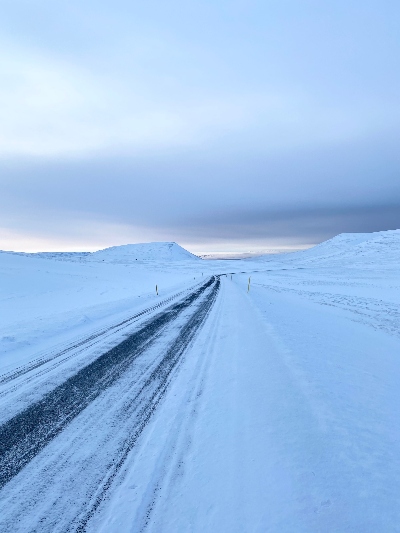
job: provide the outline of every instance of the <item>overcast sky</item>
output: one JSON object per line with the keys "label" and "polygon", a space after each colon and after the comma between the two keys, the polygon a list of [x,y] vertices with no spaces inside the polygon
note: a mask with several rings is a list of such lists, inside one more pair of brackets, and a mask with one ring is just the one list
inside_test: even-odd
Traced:
{"label": "overcast sky", "polygon": [[174,240],[194,251],[243,250],[311,245],[341,232],[375,231],[400,228],[400,4],[398,0],[150,0],[142,1],[62,0],[2,0],[0,22],[0,248],[19,250],[92,250],[111,245],[154,240]]}

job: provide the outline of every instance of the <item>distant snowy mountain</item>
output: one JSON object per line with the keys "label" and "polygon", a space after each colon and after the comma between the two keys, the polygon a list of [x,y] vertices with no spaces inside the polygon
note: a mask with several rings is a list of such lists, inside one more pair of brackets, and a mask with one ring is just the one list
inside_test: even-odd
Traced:
{"label": "distant snowy mountain", "polygon": [[[389,266],[395,263],[400,263],[400,229],[371,233],[346,233],[340,234],[309,249],[304,251],[292,253],[273,258],[274,260],[311,266],[312,264],[329,266],[335,264],[366,266],[379,264],[382,266],[387,265]],[[264,256],[263,260],[271,261],[272,256]]]}
{"label": "distant snowy mountain", "polygon": [[87,258],[88,261],[102,261],[114,263],[130,263],[134,261],[168,261],[199,260],[201,259],[192,254],[174,242],[153,242],[151,243],[130,244],[112,247],[92,253]]}

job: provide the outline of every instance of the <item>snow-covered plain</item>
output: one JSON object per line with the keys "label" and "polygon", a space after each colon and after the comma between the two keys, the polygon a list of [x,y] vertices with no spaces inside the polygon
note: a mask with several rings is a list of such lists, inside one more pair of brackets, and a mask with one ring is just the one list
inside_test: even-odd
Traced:
{"label": "snow-covered plain", "polygon": [[[19,377],[0,385],[1,422],[7,421],[139,327],[141,317],[110,331],[112,327],[145,310],[148,318],[180,298],[214,274],[221,274],[219,292],[210,312],[168,380],[167,391],[125,459],[101,504],[81,529],[94,532],[393,532],[400,531],[400,509],[397,492],[400,475],[400,270],[400,230],[368,234],[344,234],[303,252],[238,261],[200,261],[172,243],[112,248],[95,254],[36,256],[0,253],[1,288],[0,373],[7,376],[30,363],[29,380]],[[134,381],[135,368],[97,398],[23,468],[0,492],[0,531],[65,531],[82,509],[84,477],[99,476],[130,422],[121,415]],[[71,349],[61,366],[38,375],[34,363],[70,345]],[[165,330],[146,355],[148,365],[160,355],[181,326],[177,323],[171,331]],[[75,347],[91,335],[91,342]]]}

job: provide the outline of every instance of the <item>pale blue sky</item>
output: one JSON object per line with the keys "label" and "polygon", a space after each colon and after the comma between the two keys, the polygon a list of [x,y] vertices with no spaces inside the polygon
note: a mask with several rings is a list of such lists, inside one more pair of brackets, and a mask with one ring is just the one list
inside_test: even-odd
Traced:
{"label": "pale blue sky", "polygon": [[0,249],[92,249],[114,244],[152,240],[175,240],[196,251],[308,245],[345,231],[374,231],[400,227],[400,38],[400,3],[393,1],[266,1],[132,1],[1,1],[0,36]]}

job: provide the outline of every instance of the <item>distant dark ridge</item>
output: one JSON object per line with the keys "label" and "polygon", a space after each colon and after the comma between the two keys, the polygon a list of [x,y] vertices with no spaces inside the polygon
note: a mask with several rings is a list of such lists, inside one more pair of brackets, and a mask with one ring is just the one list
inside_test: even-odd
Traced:
{"label": "distant dark ridge", "polygon": [[91,252],[38,252],[34,253],[22,252],[4,251],[4,253],[8,253],[10,254],[28,257],[36,258],[51,259],[62,260],[66,261],[71,260],[77,261],[85,259],[89,255],[91,255]]}

